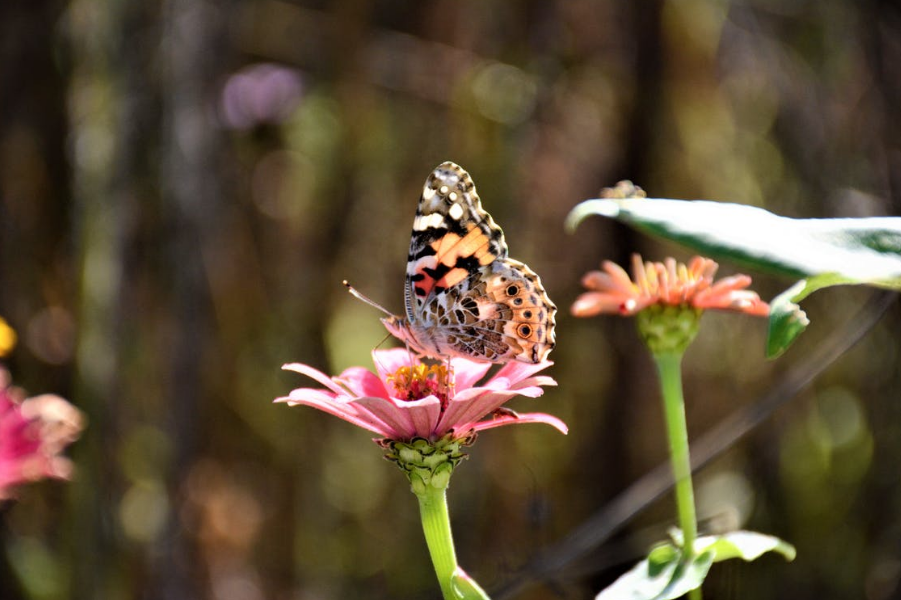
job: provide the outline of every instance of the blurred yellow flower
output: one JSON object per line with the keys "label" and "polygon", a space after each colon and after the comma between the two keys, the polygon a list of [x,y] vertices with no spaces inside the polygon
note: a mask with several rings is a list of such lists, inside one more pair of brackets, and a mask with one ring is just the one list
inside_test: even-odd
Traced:
{"label": "blurred yellow flower", "polygon": [[14,348],[17,342],[17,336],[14,330],[8,325],[6,321],[0,318],[0,357],[8,355]]}

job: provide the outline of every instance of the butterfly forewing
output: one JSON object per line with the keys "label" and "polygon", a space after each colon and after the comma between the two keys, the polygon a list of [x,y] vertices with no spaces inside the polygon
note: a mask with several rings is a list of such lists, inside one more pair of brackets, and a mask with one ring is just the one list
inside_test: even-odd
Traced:
{"label": "butterfly forewing", "polygon": [[507,256],[507,249],[502,231],[483,208],[471,177],[464,169],[449,161],[436,167],[425,182],[414,222],[406,275],[405,300],[407,318],[412,322],[430,297],[456,285],[481,268]]}

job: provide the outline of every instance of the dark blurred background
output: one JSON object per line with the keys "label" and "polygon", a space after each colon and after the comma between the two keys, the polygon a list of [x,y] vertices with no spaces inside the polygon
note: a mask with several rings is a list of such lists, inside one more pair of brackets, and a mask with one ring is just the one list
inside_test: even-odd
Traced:
{"label": "dark blurred background", "polygon": [[[630,322],[612,317],[577,321],[567,315],[583,273],[607,258],[623,263],[637,250],[650,260],[688,254],[597,218],[566,234],[562,219],[576,203],[627,177],[656,197],[719,199],[756,205],[793,217],[901,215],[901,8],[879,0],[423,1],[174,0],[106,3],[93,0],[6,0],[0,4],[0,314],[19,332],[21,344],[7,362],[17,382],[33,393],[56,392],[72,400],[89,417],[89,427],[70,452],[78,468],[74,482],[31,484],[5,514],[2,559],[14,575],[0,581],[2,599],[436,599],[438,591],[407,482],[362,430],[310,409],[271,405],[272,398],[310,382],[279,370],[282,363],[299,360],[332,373],[361,363],[385,336],[376,312],[346,294],[341,279],[398,312],[412,219],[423,180],[437,163],[451,159],[471,171],[485,206],[504,228],[512,253],[539,273],[560,309],[553,373],[560,386],[512,408],[552,412],[571,424],[569,437],[541,426],[500,429],[483,434],[451,484],[450,505],[460,563],[487,588],[502,586],[539,550],[559,540],[667,456],[654,372]],[[901,574],[901,311],[896,303],[862,342],[826,369],[816,382],[699,474],[696,484],[704,532],[737,526],[772,533],[797,544],[798,559],[789,565],[777,557],[715,566],[705,589],[706,598],[883,599],[898,597]],[[689,427],[693,439],[741,406],[751,405],[854,315],[870,291],[833,287],[804,302],[813,323],[797,345],[775,363],[763,359],[764,321],[711,313],[684,364]],[[550,584],[529,585],[511,598],[588,598],[639,559],[675,520],[668,495]],[[767,300],[792,282],[752,275]]]}

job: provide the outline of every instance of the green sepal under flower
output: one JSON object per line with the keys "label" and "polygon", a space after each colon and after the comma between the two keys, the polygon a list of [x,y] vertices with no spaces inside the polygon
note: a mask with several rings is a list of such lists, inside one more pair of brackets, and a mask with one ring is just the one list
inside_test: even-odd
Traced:
{"label": "green sepal under flower", "polygon": [[686,305],[652,304],[636,314],[636,320],[639,334],[651,352],[655,355],[667,353],[673,353],[681,355],[695,338],[699,330],[700,319],[704,311],[702,309]]}
{"label": "green sepal under flower", "polygon": [[406,474],[411,483],[411,491],[418,496],[427,492],[429,488],[442,490],[447,488],[451,474],[460,461],[468,457],[461,449],[475,442],[476,434],[472,432],[463,436],[457,436],[453,432],[432,442],[422,438],[415,438],[408,442],[385,439],[377,441],[386,451],[385,458],[397,464]]}

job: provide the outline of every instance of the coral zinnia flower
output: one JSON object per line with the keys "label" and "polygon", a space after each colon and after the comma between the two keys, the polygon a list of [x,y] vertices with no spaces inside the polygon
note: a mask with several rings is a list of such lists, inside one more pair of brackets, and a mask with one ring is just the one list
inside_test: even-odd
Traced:
{"label": "coral zinnia flower", "polygon": [[331,377],[309,366],[297,363],[287,364],[282,368],[303,374],[322,384],[326,389],[299,388],[292,391],[288,396],[277,398],[276,402],[311,406],[394,441],[408,441],[417,438],[433,441],[450,434],[462,437],[478,431],[515,423],[546,423],[566,434],[567,426],[556,417],[544,413],[502,414],[484,420],[514,396],[539,397],[543,392],[542,385],[557,385],[553,378],[535,374],[552,364],[549,360],[538,364],[510,362],[481,385],[476,385],[493,365],[459,358],[450,358],[453,385],[448,387],[446,368],[442,365],[426,365],[402,348],[386,350],[374,350],[372,354],[377,375],[362,367],[351,367],[336,377]]}
{"label": "coral zinnia flower", "polygon": [[22,400],[21,391],[10,386],[9,374],[0,368],[0,501],[12,497],[14,486],[47,477],[68,479],[72,470],[71,462],[61,454],[65,447],[78,437],[83,427],[83,418],[78,410],[61,397],[48,394]]}
{"label": "coral zinnia flower", "polygon": [[680,306],[698,309],[714,309],[735,311],[757,316],[766,316],[769,311],[768,305],[760,299],[757,293],[745,289],[751,284],[751,278],[745,275],[737,275],[725,278],[714,283],[714,277],[719,265],[713,260],[696,255],[687,266],[669,257],[662,263],[642,262],[640,255],[634,254],[633,259],[633,279],[617,264],[607,261],[602,264],[604,271],[591,271],[584,276],[582,282],[589,291],[578,297],[571,308],[571,313],[579,318],[609,313],[631,316],[654,304],[672,306]]}

